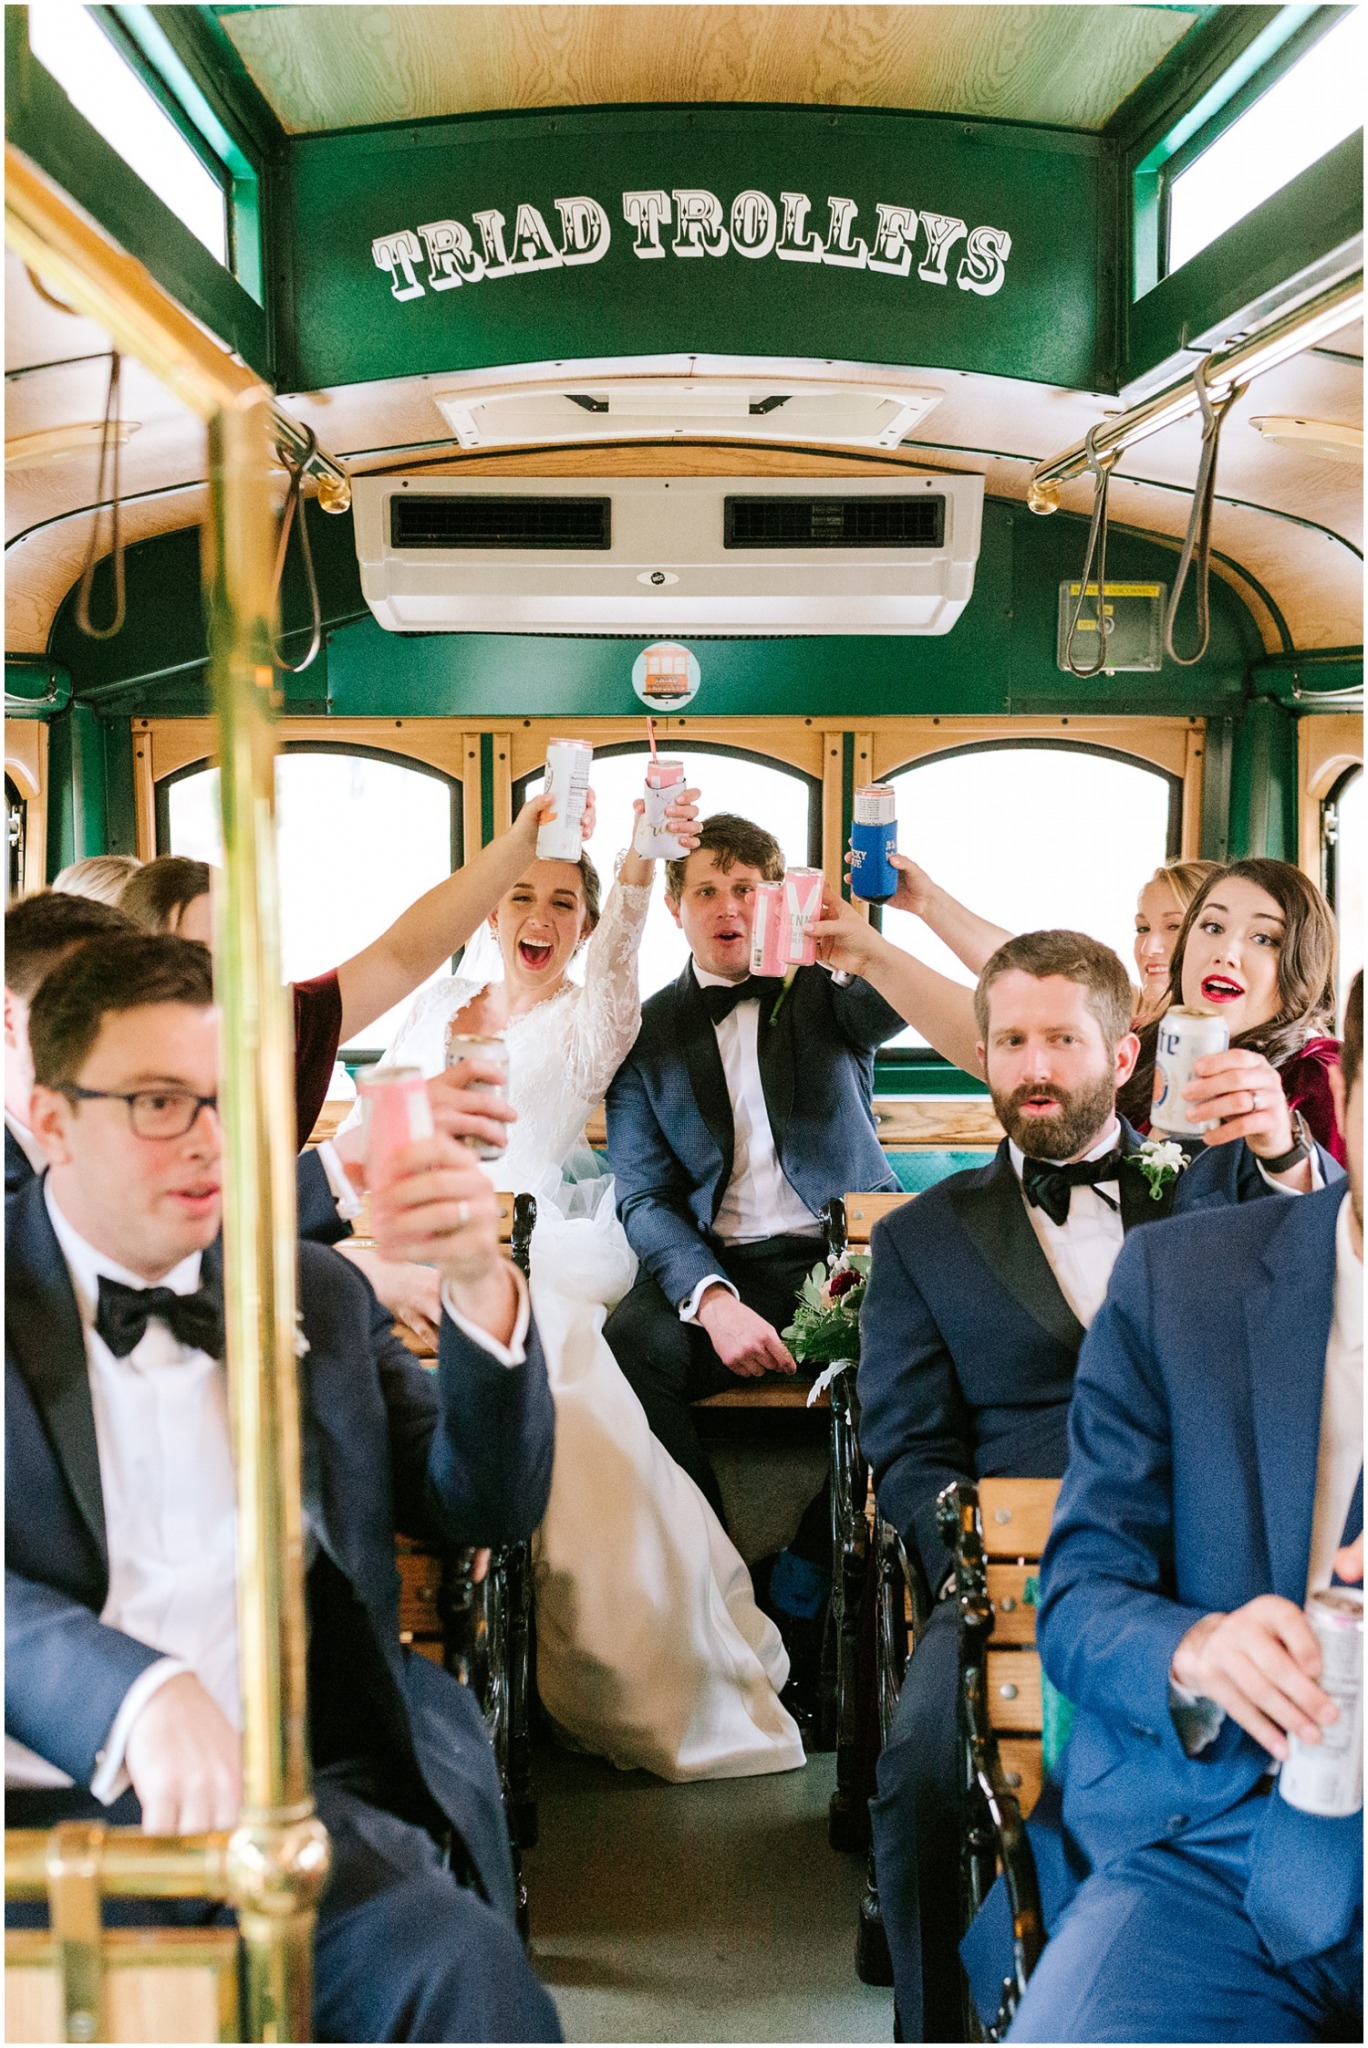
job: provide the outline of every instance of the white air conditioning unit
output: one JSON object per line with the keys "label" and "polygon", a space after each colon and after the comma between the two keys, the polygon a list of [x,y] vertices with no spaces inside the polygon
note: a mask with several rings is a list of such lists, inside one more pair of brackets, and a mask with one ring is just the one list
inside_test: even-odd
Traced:
{"label": "white air conditioning unit", "polygon": [[355,528],[363,591],[379,623],[390,630],[630,635],[647,638],[762,635],[943,634],[951,628],[972,593],[985,483],[977,476],[899,474],[874,478],[622,478],[358,477],[353,480]]}

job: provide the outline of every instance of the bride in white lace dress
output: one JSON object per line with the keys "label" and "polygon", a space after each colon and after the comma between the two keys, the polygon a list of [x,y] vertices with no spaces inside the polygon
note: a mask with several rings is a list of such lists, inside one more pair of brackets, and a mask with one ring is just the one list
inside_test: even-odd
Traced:
{"label": "bride in white lace dress", "polygon": [[[531,1294],[556,1406],[556,1445],[550,1503],[534,1545],[538,1686],[548,1713],[575,1742],[625,1768],[642,1767],[670,1780],[753,1775],[796,1768],[805,1761],[797,1727],[778,1699],[789,1664],[778,1630],[756,1607],[747,1568],[703,1496],[659,1443],[601,1334],[606,1314],[633,1284],[636,1261],[614,1212],[612,1185],[584,1143],[585,1122],[635,1040],[640,1018],[637,957],[651,892],[653,865],[632,850],[597,920],[597,879],[589,863],[538,861],[502,901],[493,920],[503,964],[503,981],[456,976],[420,995],[385,1055],[386,1062],[442,1071],[447,1028],[506,1031],[510,1101],[517,1113],[506,1150],[488,1169],[500,1188],[535,1195],[539,1213],[531,1251]],[[566,971],[585,931],[589,931],[583,986],[567,980]]]}

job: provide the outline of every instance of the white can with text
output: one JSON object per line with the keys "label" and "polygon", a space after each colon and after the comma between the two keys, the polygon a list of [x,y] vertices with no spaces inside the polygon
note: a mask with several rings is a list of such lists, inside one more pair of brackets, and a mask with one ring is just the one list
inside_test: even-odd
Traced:
{"label": "white can with text", "polygon": [[1211,1123],[1192,1122],[1182,1092],[1193,1078],[1193,1064],[1198,1058],[1226,1050],[1230,1040],[1225,1019],[1179,1006],[1170,1008],[1160,1019],[1157,1028],[1153,1104],[1150,1121],[1155,1132],[1174,1137],[1194,1137],[1215,1126]]}
{"label": "white can with text", "polygon": [[[448,1070],[464,1060],[476,1061],[499,1068],[502,1077],[501,1081],[470,1080],[469,1089],[490,1093],[501,1100],[507,1100],[508,1054],[506,1040],[502,1035],[457,1032],[449,1029],[445,1039],[445,1065]],[[469,1136],[464,1142],[474,1149],[481,1160],[498,1159],[502,1154],[502,1147]]]}
{"label": "white can with text", "polygon": [[578,862],[583,851],[582,823],[587,797],[593,750],[589,742],[573,739],[555,739],[547,744],[545,794],[553,798],[556,810],[554,819],[540,826],[537,839],[537,858]]}
{"label": "white can with text", "polygon": [[658,757],[648,763],[644,788],[645,811],[639,851],[644,858],[671,860],[684,858],[689,850],[668,831],[666,824],[666,810],[673,794],[682,788],[684,781],[683,760]]}
{"label": "white can with text", "polygon": [[786,935],[783,884],[762,882],[756,885],[754,892],[751,934],[751,972],[758,975],[781,976],[787,964]]}
{"label": "white can with text", "polygon": [[815,965],[817,960],[816,941],[811,935],[810,926],[820,918],[823,888],[823,872],[820,868],[794,867],[787,870],[784,880],[785,961],[787,965]]}
{"label": "white can with text", "polygon": [[1363,1702],[1364,1600],[1361,1588],[1335,1587],[1312,1595],[1305,1612],[1322,1650],[1322,1670],[1318,1683],[1339,1709],[1338,1719],[1322,1729],[1319,1743],[1305,1743],[1289,1735],[1289,1755],[1279,1771],[1278,1790],[1285,1802],[1309,1814],[1330,1818],[1347,1817],[1363,1807]]}

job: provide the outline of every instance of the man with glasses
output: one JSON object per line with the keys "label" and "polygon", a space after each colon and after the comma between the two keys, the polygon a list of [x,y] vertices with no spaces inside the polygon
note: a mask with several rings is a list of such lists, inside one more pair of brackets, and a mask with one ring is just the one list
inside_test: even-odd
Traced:
{"label": "man with glasses", "polygon": [[[241,1804],[235,1481],[223,1357],[218,1029],[207,949],[171,935],[92,940],[44,977],[28,1015],[34,1074],[30,1127],[49,1165],[7,1203],[6,1638],[7,1819],[17,1826],[93,1817],[167,1834],[233,1827]],[[365,1280],[327,1248],[299,1246],[300,1378],[309,1627],[309,1732],[318,1808],[332,1839],[332,1866],[316,1934],[314,2037],[343,2040],[558,2040],[555,2010],[530,1971],[515,1929],[513,1877],[495,1763],[471,1694],[399,1644],[394,1530],[460,1545],[507,1544],[532,1534],[549,1495],[554,1412],[523,1282],[499,1251],[496,1198],[472,1154],[445,1131],[406,1152],[372,1199],[373,1230],[387,1257],[429,1259],[443,1276],[440,1360],[430,1375],[402,1347]],[[146,1915],[186,1925],[185,1908],[169,1904]]]}

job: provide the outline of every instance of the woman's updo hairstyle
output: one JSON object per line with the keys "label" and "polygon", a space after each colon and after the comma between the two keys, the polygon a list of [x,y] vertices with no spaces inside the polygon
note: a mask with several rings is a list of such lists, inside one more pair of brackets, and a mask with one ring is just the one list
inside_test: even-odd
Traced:
{"label": "woman's updo hairstyle", "polygon": [[118,907],[145,929],[154,932],[174,932],[189,905],[211,891],[213,870],[206,862],[181,856],[162,855],[146,863],[130,876],[118,898]]}
{"label": "woman's updo hairstyle", "polygon": [[1216,883],[1232,879],[1246,881],[1272,898],[1284,916],[1284,930],[1278,953],[1278,1010],[1270,1021],[1233,1037],[1232,1044],[1260,1052],[1276,1067],[1301,1051],[1309,1037],[1332,1034],[1336,999],[1337,930],[1333,912],[1321,891],[1295,865],[1275,859],[1254,856],[1218,868],[1204,883],[1188,907],[1171,958],[1170,1002],[1182,1005],[1182,970],[1187,942]]}
{"label": "woman's updo hairstyle", "polygon": [[1221,863],[1203,859],[1175,859],[1156,868],[1144,887],[1162,883],[1169,888],[1180,911],[1186,911],[1199,890],[1221,870]]}

